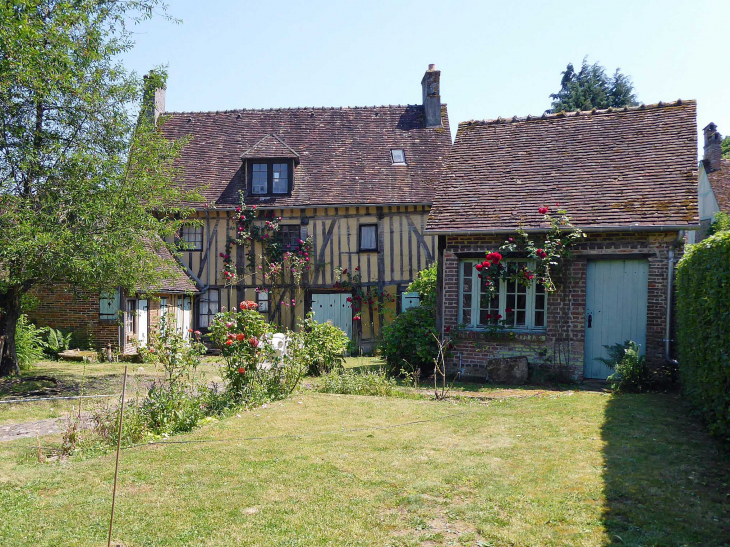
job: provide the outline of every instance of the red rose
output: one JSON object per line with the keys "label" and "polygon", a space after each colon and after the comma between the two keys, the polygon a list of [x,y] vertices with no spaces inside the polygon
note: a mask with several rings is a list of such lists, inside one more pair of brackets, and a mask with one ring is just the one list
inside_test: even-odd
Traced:
{"label": "red rose", "polygon": [[348,269],[344,269],[342,273],[344,275],[346,275],[348,273]]}
{"label": "red rose", "polygon": [[243,341],[245,339],[245,335],[241,333],[238,333],[236,336],[236,340],[241,341]]}
{"label": "red rose", "polygon": [[448,349],[451,350],[455,349],[454,348],[454,345],[451,343],[448,344]]}
{"label": "red rose", "polygon": [[543,206],[538,209],[539,213],[544,215],[548,213],[549,209],[548,207],[544,206]]}
{"label": "red rose", "polygon": [[253,347],[257,347],[259,342],[257,338],[256,337],[252,337],[250,338],[249,339],[249,344],[253,346]]}
{"label": "red rose", "polygon": [[487,320],[491,320],[492,319],[492,315],[491,314],[487,314],[486,317]]}
{"label": "red rose", "polygon": [[224,343],[228,346],[232,345],[233,341],[230,339],[229,339]]}
{"label": "red rose", "polygon": [[192,327],[191,329],[190,327],[188,330],[189,333],[192,333],[193,331]]}
{"label": "red rose", "polygon": [[482,264],[483,267],[489,269],[491,265],[489,261],[485,260]]}
{"label": "red rose", "polygon": [[483,265],[481,264],[477,264],[476,263],[475,268],[478,271],[482,271],[483,267]]}
{"label": "red rose", "polygon": [[513,309],[511,308],[506,308],[505,311],[507,313],[512,313],[513,311]]}
{"label": "red rose", "polygon": [[444,330],[447,335],[450,332],[451,328],[450,326],[446,326]]}
{"label": "red rose", "polygon": [[245,369],[243,367],[239,367],[238,369],[238,373],[241,374],[245,374]]}
{"label": "red rose", "polygon": [[353,317],[354,322],[355,321],[359,321],[361,319],[359,315],[357,315]]}
{"label": "red rose", "polygon": [[515,240],[511,237],[509,237],[508,240],[509,242],[513,242]]}
{"label": "red rose", "polygon": [[352,301],[352,297],[349,297],[345,300],[349,303],[353,302]]}
{"label": "red rose", "polygon": [[502,319],[502,315],[498,314],[496,316],[497,321],[498,320]]}

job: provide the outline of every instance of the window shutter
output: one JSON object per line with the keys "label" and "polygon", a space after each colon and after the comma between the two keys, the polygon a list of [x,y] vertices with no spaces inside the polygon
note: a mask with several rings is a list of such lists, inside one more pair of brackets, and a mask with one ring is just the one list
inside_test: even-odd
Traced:
{"label": "window shutter", "polygon": [[118,288],[113,291],[104,291],[100,293],[99,305],[100,307],[99,312],[100,316],[100,320],[116,320],[118,312],[120,308],[120,293]]}

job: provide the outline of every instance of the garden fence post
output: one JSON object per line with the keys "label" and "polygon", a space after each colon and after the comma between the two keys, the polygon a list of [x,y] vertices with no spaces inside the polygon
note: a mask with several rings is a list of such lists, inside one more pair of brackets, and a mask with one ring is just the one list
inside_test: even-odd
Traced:
{"label": "garden fence post", "polygon": [[109,531],[107,547],[111,547],[111,539],[112,535],[114,514],[117,483],[119,464],[119,458],[122,434],[123,418],[125,395],[127,376],[127,366],[125,365],[123,384],[121,402],[118,435],[118,440],[116,454],[116,459],[114,480],[113,491],[112,506],[111,510]]}

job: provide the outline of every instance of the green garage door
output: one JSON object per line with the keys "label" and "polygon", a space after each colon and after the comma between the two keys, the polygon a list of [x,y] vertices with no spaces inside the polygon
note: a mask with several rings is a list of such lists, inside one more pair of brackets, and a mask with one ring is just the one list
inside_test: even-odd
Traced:
{"label": "green garage door", "polygon": [[584,378],[604,379],[614,371],[595,358],[609,357],[604,346],[632,340],[641,346],[642,354],[645,350],[646,338],[648,281],[648,262],[644,260],[607,260],[589,262],[587,271]]}

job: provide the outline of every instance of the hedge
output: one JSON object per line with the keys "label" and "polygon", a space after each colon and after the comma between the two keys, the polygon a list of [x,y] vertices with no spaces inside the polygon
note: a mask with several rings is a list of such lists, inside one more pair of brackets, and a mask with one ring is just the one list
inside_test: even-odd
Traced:
{"label": "hedge", "polygon": [[680,374],[684,390],[693,404],[705,417],[713,433],[725,437],[730,437],[730,230],[712,236],[695,245],[690,246],[677,266],[677,326]]}

